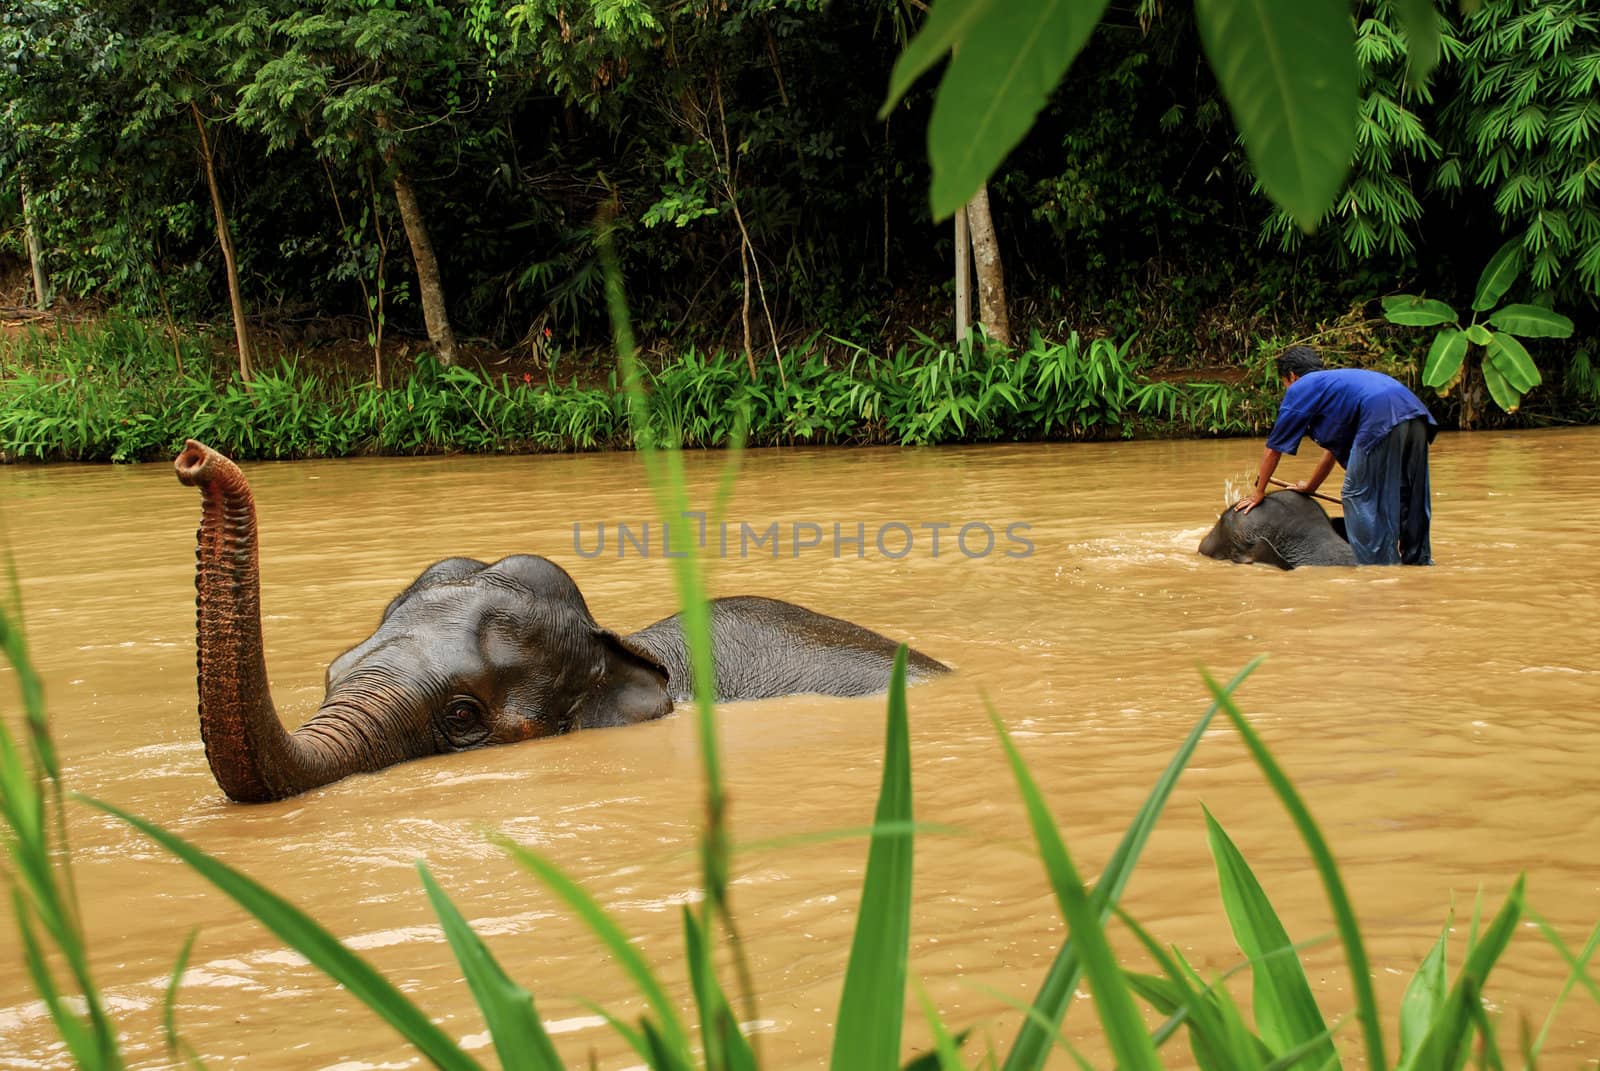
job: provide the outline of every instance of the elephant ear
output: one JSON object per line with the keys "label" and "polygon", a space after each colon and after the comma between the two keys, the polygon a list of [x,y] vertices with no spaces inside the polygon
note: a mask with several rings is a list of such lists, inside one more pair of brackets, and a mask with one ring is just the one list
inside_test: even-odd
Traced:
{"label": "elephant ear", "polygon": [[669,675],[667,668],[649,654],[608,630],[596,628],[592,635],[601,648],[601,672],[579,717],[581,727],[590,728],[632,724],[659,718],[671,712],[673,705],[668,689]]}
{"label": "elephant ear", "polygon": [[1264,538],[1258,538],[1255,544],[1250,548],[1246,560],[1251,563],[1268,564],[1284,570],[1292,570],[1293,566],[1281,555],[1273,544]]}

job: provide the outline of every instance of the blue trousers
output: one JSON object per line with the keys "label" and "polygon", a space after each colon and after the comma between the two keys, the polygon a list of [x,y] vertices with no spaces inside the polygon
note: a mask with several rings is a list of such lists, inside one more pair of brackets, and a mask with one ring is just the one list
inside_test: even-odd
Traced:
{"label": "blue trousers", "polygon": [[1430,529],[1431,513],[1428,460],[1428,421],[1418,416],[1400,423],[1367,451],[1352,450],[1342,490],[1346,531],[1357,564],[1431,565]]}

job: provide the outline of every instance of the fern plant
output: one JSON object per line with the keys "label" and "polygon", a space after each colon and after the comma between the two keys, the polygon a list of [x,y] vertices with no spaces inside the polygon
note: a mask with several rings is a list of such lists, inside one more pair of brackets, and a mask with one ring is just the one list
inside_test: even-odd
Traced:
{"label": "fern plant", "polygon": [[1507,413],[1515,412],[1526,393],[1542,382],[1541,374],[1519,337],[1569,338],[1575,328],[1571,319],[1540,305],[1513,303],[1494,308],[1523,271],[1525,257],[1520,238],[1512,238],[1495,253],[1480,276],[1471,306],[1472,315],[1465,327],[1454,308],[1442,301],[1409,294],[1393,295],[1383,299],[1384,315],[1390,322],[1406,326],[1444,326],[1432,341],[1423,370],[1423,383],[1444,396],[1461,381],[1467,369],[1467,358],[1475,346],[1482,351],[1481,369],[1486,388],[1496,404]]}
{"label": "fern plant", "polygon": [[[1388,0],[1358,6],[1355,43],[1360,99],[1356,149],[1348,182],[1318,227],[1336,227],[1338,254],[1346,263],[1375,255],[1406,256],[1415,250],[1414,234],[1424,210],[1412,186],[1412,165],[1441,158],[1444,150],[1427,129],[1417,108],[1430,106],[1434,99],[1426,84],[1415,86],[1407,83],[1408,45],[1395,4]],[[1278,208],[1263,222],[1259,237],[1262,245],[1274,240],[1284,252],[1299,249],[1306,236],[1290,214]],[[1445,64],[1453,64],[1464,48],[1447,21],[1435,13],[1440,33],[1440,53]],[[1255,192],[1263,192],[1257,180]]]}
{"label": "fern plant", "polygon": [[[1594,161],[1600,157],[1600,10],[1589,0],[1507,0],[1482,6],[1463,23],[1463,37],[1468,41],[1460,68],[1461,87],[1446,112],[1464,125],[1473,153],[1464,177],[1491,194],[1504,229],[1520,231],[1533,286],[1563,301],[1600,299],[1600,172]],[[1448,160],[1435,180],[1442,188],[1461,184],[1463,164]]]}

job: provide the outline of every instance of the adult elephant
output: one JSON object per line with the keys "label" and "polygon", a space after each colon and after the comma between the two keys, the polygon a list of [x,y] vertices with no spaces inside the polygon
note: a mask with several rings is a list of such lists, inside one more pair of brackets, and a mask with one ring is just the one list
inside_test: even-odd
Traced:
{"label": "adult elephant", "polygon": [[1198,547],[1199,553],[1208,557],[1240,563],[1267,563],[1286,570],[1304,566],[1352,566],[1356,564],[1352,550],[1344,535],[1341,518],[1333,521],[1312,496],[1289,490],[1270,494],[1250,512],[1237,512],[1231,507],[1225,510]]}
{"label": "adult elephant", "polygon": [[[519,554],[491,564],[456,557],[433,564],[389,604],[373,636],[340,655],[327,670],[325,698],[314,716],[292,733],[284,730],[271,699],[262,640],[254,499],[240,468],[219,453],[191,439],[175,461],[178,478],[203,496],[196,571],[200,726],[208,761],[219,786],[235,802],[279,800],[357,772],[373,771],[413,758],[663,717],[692,692],[689,656],[680,618],[675,615],[625,637],[598,626],[569,574],[545,558]],[[773,599],[735,596],[711,601],[717,699],[741,700],[807,693],[854,696],[885,690],[898,645],[857,625]],[[948,671],[946,666],[914,650],[908,654],[908,680],[920,681]]]}

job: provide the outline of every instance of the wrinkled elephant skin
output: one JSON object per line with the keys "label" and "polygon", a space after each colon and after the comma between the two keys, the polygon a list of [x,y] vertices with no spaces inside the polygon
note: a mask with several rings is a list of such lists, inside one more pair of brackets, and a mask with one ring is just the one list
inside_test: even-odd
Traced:
{"label": "wrinkled elephant skin", "polygon": [[1315,499],[1299,492],[1283,491],[1269,495],[1249,513],[1236,512],[1231,506],[1225,510],[1198,547],[1199,553],[1208,557],[1240,563],[1266,563],[1286,570],[1306,566],[1354,566],[1355,559],[1343,532],[1342,518],[1332,521]]}
{"label": "wrinkled elephant skin", "polygon": [[[262,644],[256,519],[252,494],[241,471],[228,459],[192,439],[174,462],[180,481],[202,491],[196,574],[200,726],[210,768],[227,797],[246,803],[281,799],[346,776],[425,756],[660,718],[692,693],[690,659],[679,617],[672,616],[625,637],[596,623],[572,577],[542,556],[514,555],[491,564],[459,557],[434,563],[388,604],[373,635],[337,657],[327,670],[325,699],[314,716],[292,733],[285,731],[271,699]],[[738,700],[813,693],[856,697],[886,690],[898,644],[874,632],[779,600],[747,596],[712,600],[713,668],[718,700]],[[908,653],[908,681],[921,681],[948,671],[944,665],[913,650]]]}

